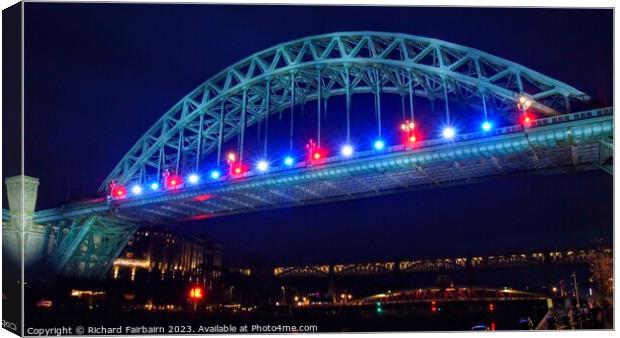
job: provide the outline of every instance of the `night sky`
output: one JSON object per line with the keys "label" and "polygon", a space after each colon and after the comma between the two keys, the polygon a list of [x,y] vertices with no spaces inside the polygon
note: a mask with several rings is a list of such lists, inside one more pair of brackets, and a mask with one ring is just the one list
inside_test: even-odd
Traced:
{"label": "night sky", "polygon": [[[100,183],[135,142],[173,104],[206,79],[231,64],[255,52],[289,40],[324,33],[359,30],[390,31],[431,37],[473,47],[524,65],[584,91],[602,105],[612,105],[613,11],[605,10],[325,7],[97,4],[52,4],[26,3],[25,58],[26,174],[41,179],[37,209],[55,207],[72,200],[93,197]],[[612,243],[612,177],[600,171],[558,176],[512,177],[479,184],[394,195],[385,197],[249,214],[180,225],[183,233],[206,235],[224,246],[225,260],[237,264],[289,264],[372,260],[578,246],[587,246],[593,238],[602,237]]]}

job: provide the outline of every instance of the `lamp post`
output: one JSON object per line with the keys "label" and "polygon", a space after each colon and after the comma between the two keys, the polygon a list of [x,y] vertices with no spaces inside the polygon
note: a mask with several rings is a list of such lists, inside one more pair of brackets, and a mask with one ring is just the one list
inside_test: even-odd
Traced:
{"label": "lamp post", "polygon": [[524,126],[529,128],[531,124],[531,118],[528,114],[528,110],[531,106],[532,105],[532,101],[526,97],[521,95],[517,103],[518,110],[519,109],[522,113],[522,122]]}

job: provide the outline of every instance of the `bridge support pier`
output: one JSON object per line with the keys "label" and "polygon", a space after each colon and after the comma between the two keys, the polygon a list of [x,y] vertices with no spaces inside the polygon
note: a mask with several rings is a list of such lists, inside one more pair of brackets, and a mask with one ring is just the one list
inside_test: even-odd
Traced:
{"label": "bridge support pier", "polygon": [[5,179],[10,211],[10,221],[3,223],[2,233],[3,257],[17,267],[23,266],[26,280],[31,282],[61,276],[83,279],[101,279],[109,270],[113,261],[121,252],[137,228],[136,224],[111,217],[93,214],[81,217],[67,218],[44,224],[35,224],[33,220],[39,183],[37,178],[21,175]]}
{"label": "bridge support pier", "polygon": [[471,255],[468,255],[465,268],[465,273],[466,283],[469,285],[476,285],[477,281],[476,270],[473,264]]}
{"label": "bridge support pier", "polygon": [[335,278],[336,280],[333,263],[329,265],[328,280],[328,291],[327,296],[332,298],[332,302],[333,300],[335,302],[337,298],[336,293],[337,295],[336,287],[336,283]]}
{"label": "bridge support pier", "polygon": [[2,232],[3,256],[18,264],[23,264],[25,271],[32,271],[37,265],[41,263],[45,255],[45,250],[47,242],[45,227],[40,226],[33,223],[33,218],[37,197],[39,183],[39,179],[23,175],[7,178],[5,181],[10,212],[10,221],[3,226]]}
{"label": "bridge support pier", "polygon": [[400,290],[405,288],[406,286],[406,282],[404,274],[401,272],[400,267],[400,262],[401,261],[397,260],[394,262],[393,275],[393,289],[396,290]]}
{"label": "bridge support pier", "polygon": [[543,274],[544,284],[546,291],[547,295],[553,295],[552,289],[553,287],[553,267],[551,263],[551,258],[550,254],[548,250],[547,249],[544,253]]}

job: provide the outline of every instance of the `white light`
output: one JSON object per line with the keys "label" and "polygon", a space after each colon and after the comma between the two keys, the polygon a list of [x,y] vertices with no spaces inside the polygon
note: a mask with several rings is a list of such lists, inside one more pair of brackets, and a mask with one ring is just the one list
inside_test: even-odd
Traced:
{"label": "white light", "polygon": [[267,171],[269,167],[269,163],[267,161],[263,160],[259,161],[258,161],[257,165],[257,169],[262,172]]}
{"label": "white light", "polygon": [[188,181],[193,184],[195,184],[199,182],[199,176],[195,174],[191,174],[188,178]]}
{"label": "white light", "polygon": [[450,139],[454,137],[456,133],[455,129],[451,127],[448,127],[444,129],[442,133],[443,137],[447,139]]}
{"label": "white light", "polygon": [[354,150],[353,151],[353,147],[349,145],[344,145],[341,150],[341,154],[346,157],[348,157],[352,155]]}
{"label": "white light", "polygon": [[134,185],[131,189],[132,193],[136,195],[138,195],[142,193],[142,187],[138,185]]}
{"label": "white light", "polygon": [[158,190],[159,188],[159,184],[156,182],[152,183],[151,182],[150,188],[153,190]]}

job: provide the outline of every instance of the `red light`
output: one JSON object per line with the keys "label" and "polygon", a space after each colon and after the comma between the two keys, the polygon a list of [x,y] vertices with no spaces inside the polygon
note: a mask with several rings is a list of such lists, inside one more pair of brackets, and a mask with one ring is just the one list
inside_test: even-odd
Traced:
{"label": "red light", "polygon": [[247,166],[241,163],[236,164],[232,165],[231,164],[230,171],[231,175],[236,176],[238,176],[244,174],[247,170]]}
{"label": "red light", "polygon": [[122,198],[126,196],[127,195],[127,191],[125,187],[121,185],[116,184],[112,190],[111,195],[115,198]]}
{"label": "red light", "polygon": [[205,195],[200,195],[195,197],[194,199],[199,202],[203,202],[211,198],[211,195],[207,194],[203,194]]}
{"label": "red light", "polygon": [[493,312],[494,310],[494,304],[492,303],[491,302],[488,306],[488,308],[489,312]]}
{"label": "red light", "polygon": [[311,157],[310,161],[317,161],[322,159],[326,157],[326,151],[322,149],[313,149],[315,150],[311,153]]}
{"label": "red light", "polygon": [[437,312],[438,308],[436,306],[436,302],[437,301],[433,300],[431,302],[431,312],[433,313]]}
{"label": "red light", "polygon": [[183,182],[182,178],[179,176],[175,175],[171,175],[167,177],[165,181],[166,188],[171,189],[175,189],[179,187]]}
{"label": "red light", "polygon": [[401,124],[400,128],[404,135],[403,143],[415,143],[417,139],[414,132],[415,128],[415,123],[412,121],[406,120],[405,122]]}
{"label": "red light", "polygon": [[316,161],[325,158],[327,153],[324,149],[319,148],[315,142],[311,139],[310,139],[308,143],[306,145],[306,150],[308,151],[307,156],[307,163],[311,165],[313,161]]}
{"label": "red light", "polygon": [[199,300],[203,298],[204,296],[203,289],[200,287],[191,287],[189,295],[190,299],[195,300]]}
{"label": "red light", "polygon": [[497,330],[496,329],[496,324],[495,322],[491,322],[490,326],[490,330],[493,331]]}

